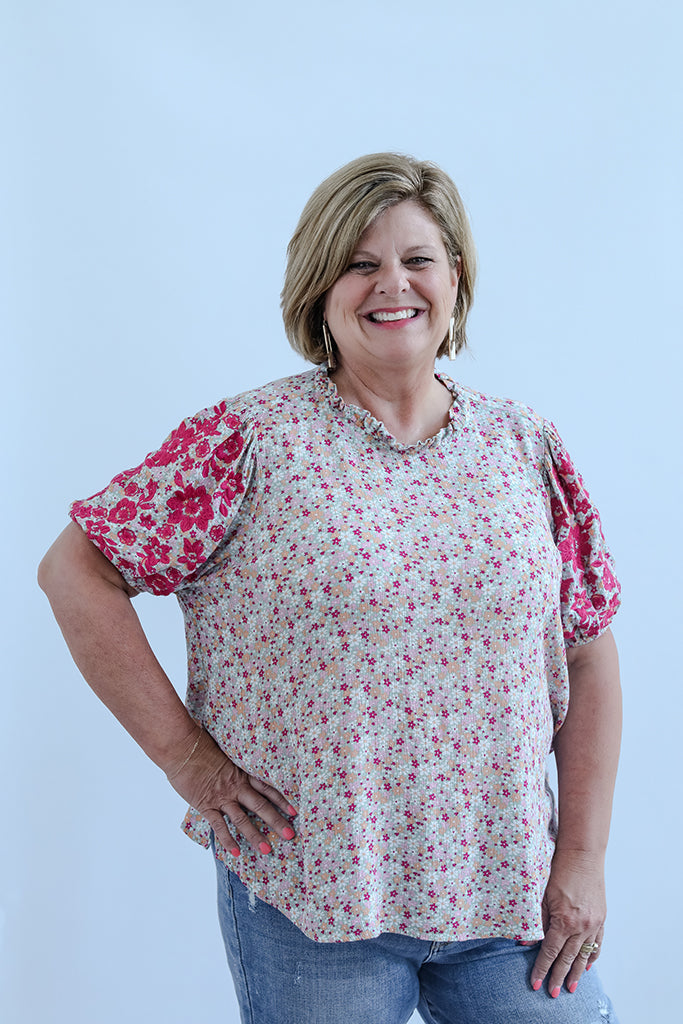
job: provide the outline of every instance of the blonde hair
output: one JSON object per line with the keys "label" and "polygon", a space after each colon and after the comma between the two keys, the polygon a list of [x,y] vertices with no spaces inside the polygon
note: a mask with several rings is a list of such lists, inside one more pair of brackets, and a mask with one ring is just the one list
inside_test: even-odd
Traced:
{"label": "blonde hair", "polygon": [[[326,361],[322,330],[324,300],[327,292],[346,270],[360,237],[375,218],[390,207],[407,200],[415,201],[427,211],[440,229],[450,265],[455,268],[459,256],[461,269],[455,312],[455,352],[466,345],[465,323],[472,302],[476,272],[476,253],[469,223],[460,195],[450,177],[433,163],[394,153],[380,153],[360,157],[337,170],[317,187],[307,203],[287,249],[287,263],[281,301],[285,331],[292,347],[308,361],[318,364]],[[436,355],[446,354],[447,342],[445,338]]]}

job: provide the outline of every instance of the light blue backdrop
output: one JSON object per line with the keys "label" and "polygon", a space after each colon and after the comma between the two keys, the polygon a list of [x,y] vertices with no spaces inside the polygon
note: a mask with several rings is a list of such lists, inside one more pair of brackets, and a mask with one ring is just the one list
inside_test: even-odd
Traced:
{"label": "light blue backdrop", "polygon": [[[680,417],[681,272],[680,5],[588,0],[455,2],[273,3],[3,0],[0,36],[3,116],[1,293],[6,418],[4,528],[6,657],[1,778],[9,784],[2,829],[1,871],[3,1011],[6,1024],[101,1024],[238,1020],[214,915],[211,859],[180,834],[181,801],[79,679],[33,578],[39,557],[65,522],[69,499],[89,494],[156,445],[183,416],[222,397],[305,367],[286,345],[278,313],[286,243],[309,192],[335,167],[364,152],[393,148],[438,161],[457,181],[471,215],[482,270],[471,325],[472,351],[460,359],[454,375],[482,390],[522,399],[556,422],[599,504],[624,585],[624,605],[616,624],[626,696],[626,732],[609,862],[610,917],[601,970],[625,1024],[672,1019],[679,970],[680,866],[677,823],[679,647]],[[182,691],[185,650],[174,600],[140,598],[137,605],[162,661]]]}

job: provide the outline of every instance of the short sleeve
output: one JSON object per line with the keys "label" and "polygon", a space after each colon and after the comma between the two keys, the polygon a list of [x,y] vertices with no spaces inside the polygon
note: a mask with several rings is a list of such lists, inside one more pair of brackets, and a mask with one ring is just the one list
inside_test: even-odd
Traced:
{"label": "short sleeve", "polygon": [[70,516],[135,589],[159,595],[167,595],[194,581],[207,570],[207,563],[226,535],[243,499],[252,470],[251,445],[240,417],[231,412],[226,401],[183,421],[169,436],[158,450],[149,454],[141,465],[116,476],[106,488],[89,498],[73,502]]}
{"label": "short sleeve", "polygon": [[620,586],[615,574],[613,561],[605,542],[599,515],[553,424],[546,422],[544,426],[545,448],[545,466],[554,539],[562,560],[562,578],[560,596],[564,638],[567,646],[577,646],[595,639],[609,626],[620,604]]}

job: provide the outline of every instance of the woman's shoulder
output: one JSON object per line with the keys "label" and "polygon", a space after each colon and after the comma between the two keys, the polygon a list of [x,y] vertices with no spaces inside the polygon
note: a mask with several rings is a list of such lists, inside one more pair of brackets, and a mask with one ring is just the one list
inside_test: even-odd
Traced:
{"label": "woman's shoulder", "polygon": [[492,428],[521,430],[543,437],[547,421],[535,410],[523,402],[509,398],[491,395],[477,390],[469,386],[454,382],[453,389],[456,397],[462,404],[467,413],[468,417],[484,426],[488,425]]}
{"label": "woman's shoulder", "polygon": [[283,416],[291,418],[294,406],[299,406],[302,411],[309,407],[316,390],[316,381],[320,374],[320,369],[313,369],[298,374],[287,376],[224,399],[215,406],[204,411],[208,414],[217,412],[239,417],[245,428],[271,425]]}

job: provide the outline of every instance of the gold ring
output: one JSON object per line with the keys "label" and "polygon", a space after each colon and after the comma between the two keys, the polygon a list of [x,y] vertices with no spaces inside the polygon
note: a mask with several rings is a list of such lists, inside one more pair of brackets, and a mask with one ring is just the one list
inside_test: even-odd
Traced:
{"label": "gold ring", "polygon": [[579,952],[580,957],[588,958],[595,953],[600,949],[600,945],[595,942],[586,942],[581,945]]}

